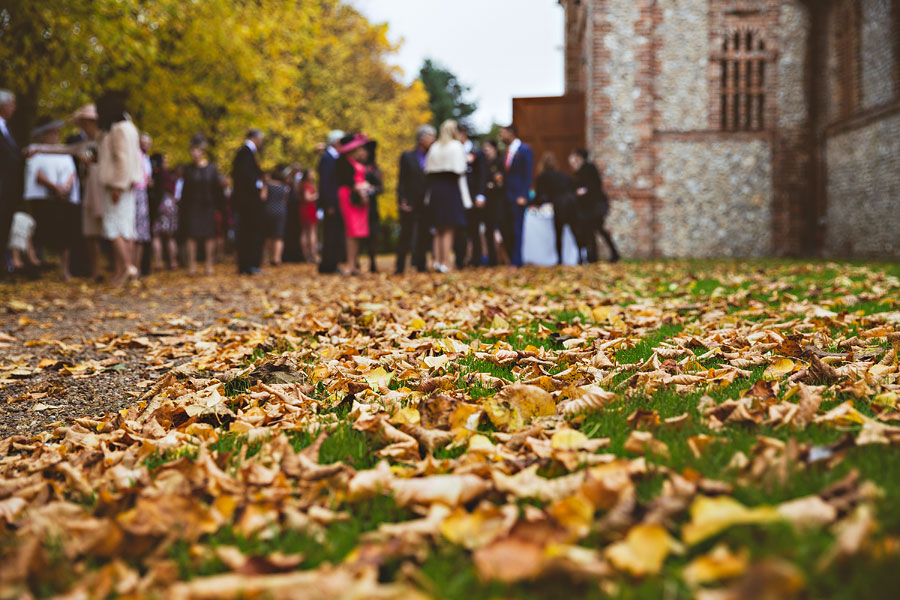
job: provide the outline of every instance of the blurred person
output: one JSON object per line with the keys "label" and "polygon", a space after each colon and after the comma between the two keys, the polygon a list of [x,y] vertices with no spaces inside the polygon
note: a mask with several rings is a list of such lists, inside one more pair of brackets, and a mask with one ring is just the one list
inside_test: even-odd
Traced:
{"label": "blurred person", "polygon": [[399,173],[397,186],[399,231],[395,274],[401,274],[405,271],[407,255],[412,254],[412,265],[420,272],[426,272],[426,258],[428,242],[430,238],[429,227],[425,212],[424,201],[426,190],[425,165],[428,151],[436,139],[436,131],[431,125],[423,125],[418,128],[416,135],[416,148],[402,154],[399,163]]}
{"label": "blurred person", "polygon": [[503,216],[500,224],[506,250],[510,257],[512,265],[517,268],[522,266],[522,248],[525,212],[528,204],[532,183],[534,162],[532,149],[520,140],[515,125],[508,125],[500,129],[500,138],[507,148],[504,160],[504,189],[506,197]]}
{"label": "blurred person", "polygon": [[5,254],[14,211],[22,196],[22,180],[23,164],[22,155],[19,145],[13,137],[8,127],[8,122],[16,111],[16,97],[12,92],[0,88],[0,254],[0,280],[4,277],[7,271]]}
{"label": "blurred person", "polygon": [[323,274],[331,274],[340,273],[339,264],[345,259],[346,251],[344,225],[338,199],[337,164],[340,154],[336,148],[344,136],[344,131],[334,130],[329,133],[327,144],[321,153],[317,168],[319,191],[318,207],[321,212],[322,222],[322,248],[318,271]]}
{"label": "blurred person", "polygon": [[169,165],[167,155],[160,153],[155,153],[150,158],[151,163],[152,183],[150,190],[152,245],[154,262],[154,270],[162,270],[168,258],[168,268],[173,271],[178,265],[178,253],[176,237],[178,230],[178,205],[175,199],[176,178]]}
{"label": "blurred person", "polygon": [[370,140],[364,134],[349,134],[342,139],[338,150],[340,154],[336,167],[339,206],[345,229],[347,269],[350,275],[359,275],[358,257],[361,240],[369,237],[369,202],[374,189],[367,177],[368,144]]}
{"label": "blurred person", "polygon": [[250,129],[247,134],[244,143],[238,151],[232,164],[232,183],[231,208],[235,212],[237,231],[236,241],[238,260],[238,273],[252,275],[261,273],[263,239],[262,235],[263,207],[267,194],[263,179],[263,172],[259,165],[258,155],[264,141],[264,134],[259,129]]}
{"label": "blurred person", "polygon": [[296,163],[284,169],[284,183],[289,187],[289,192],[287,204],[283,254],[281,262],[294,263],[305,262],[301,241],[301,218],[300,213],[302,205],[302,178],[303,168]]}
{"label": "blurred person", "polygon": [[482,228],[486,227],[485,192],[487,169],[487,162],[484,152],[469,139],[468,128],[460,124],[459,129],[460,140],[466,153],[467,163],[466,180],[473,206],[466,211],[467,228],[458,230],[456,235],[455,256],[457,268],[461,269],[467,266],[480,266],[487,261],[487,249],[483,243]]}
{"label": "blurred person", "polygon": [[319,263],[318,251],[317,228],[318,224],[317,205],[319,196],[316,171],[307,168],[302,174],[300,185],[300,209],[299,214],[301,229],[300,238],[304,259],[307,263],[315,264]]}
{"label": "blurred person", "polygon": [[[34,218],[36,225],[34,240],[36,246],[42,250],[51,249],[60,253],[62,278],[66,281],[71,280],[70,265],[70,255],[80,236],[75,226],[78,222],[80,194],[76,165],[70,154],[36,152],[26,160],[24,194],[26,210]],[[32,132],[32,139],[40,145],[58,146],[64,121],[54,121],[44,118]]]}
{"label": "blurred person", "polygon": [[366,149],[368,154],[366,162],[366,180],[371,186],[368,199],[369,213],[369,235],[367,239],[367,247],[370,258],[370,273],[377,273],[377,256],[381,233],[381,222],[378,204],[378,198],[384,191],[383,174],[377,163],[377,144],[374,140],[366,144]]}
{"label": "blurred person", "polygon": [[485,227],[484,235],[488,253],[488,264],[493,267],[501,263],[508,264],[509,258],[505,251],[501,234],[498,225],[503,217],[505,204],[504,177],[504,165],[501,156],[497,139],[490,139],[485,141],[482,148],[486,158],[485,197],[485,204],[483,216]]}
{"label": "blurred person", "polygon": [[125,110],[124,95],[120,92],[109,92],[97,99],[98,123],[101,133],[98,151],[98,164],[100,179],[104,187],[103,222],[103,235],[112,243],[114,255],[114,273],[111,284],[120,285],[138,276],[138,270],[133,261],[133,246],[137,237],[136,220],[135,186],[144,178],[138,131]]}
{"label": "blurred person", "polygon": [[433,267],[437,272],[446,273],[451,271],[451,259],[453,248],[454,235],[457,230],[466,226],[466,213],[472,206],[465,175],[467,170],[466,154],[463,145],[460,141],[457,123],[453,119],[445,121],[441,126],[439,139],[429,149],[426,159],[426,203],[432,226],[435,230],[434,247],[435,262]]}
{"label": "blurred person", "polygon": [[582,243],[586,245],[587,262],[595,262],[599,259],[597,245],[596,236],[598,232],[609,248],[611,255],[610,261],[614,263],[620,260],[620,255],[605,224],[609,211],[609,200],[603,188],[602,178],[595,164],[589,160],[589,155],[586,149],[577,149],[572,151],[569,157],[569,163],[574,173],[579,219],[582,225]]}
{"label": "blurred person", "polygon": [[103,235],[103,213],[104,191],[100,176],[97,143],[100,138],[97,110],[95,104],[87,104],[78,109],[72,116],[72,120],[84,133],[86,141],[76,155],[85,165],[86,173],[83,187],[81,221],[81,230],[87,248],[90,278],[97,283],[102,280],[100,264],[101,248],[101,239]]}
{"label": "blurred person", "polygon": [[152,168],[150,163],[149,154],[152,147],[152,138],[145,132],[141,132],[139,139],[144,177],[135,187],[136,238],[134,246],[134,264],[141,272],[145,245],[150,244],[152,239],[149,189],[152,179]]}
{"label": "blurred person", "polygon": [[266,179],[266,189],[267,197],[265,202],[264,211],[263,233],[264,237],[264,253],[270,265],[279,266],[282,262],[285,243],[284,239],[287,220],[287,207],[291,191],[286,182],[289,171],[288,167],[283,165],[273,169]]}
{"label": "blurred person", "polygon": [[204,244],[205,275],[212,275],[215,256],[216,233],[216,211],[221,208],[224,202],[224,193],[222,177],[216,165],[209,160],[207,153],[208,141],[201,135],[197,134],[192,137],[190,143],[190,154],[192,162],[184,167],[181,178],[182,182],[179,205],[179,223],[182,235],[186,240],[186,260],[188,273],[192,275],[196,273],[197,248],[200,243]]}
{"label": "blurred person", "polygon": [[8,249],[10,253],[11,266],[14,272],[19,271],[27,272],[37,269],[41,264],[33,243],[33,238],[36,228],[36,221],[31,215],[23,211],[16,211],[13,216],[8,243]]}
{"label": "blurred person", "polygon": [[563,239],[565,226],[569,226],[577,242],[580,231],[574,180],[568,174],[560,170],[554,154],[550,152],[545,152],[541,160],[539,171],[535,184],[535,204],[552,204],[554,211],[555,244],[558,265],[563,265]]}

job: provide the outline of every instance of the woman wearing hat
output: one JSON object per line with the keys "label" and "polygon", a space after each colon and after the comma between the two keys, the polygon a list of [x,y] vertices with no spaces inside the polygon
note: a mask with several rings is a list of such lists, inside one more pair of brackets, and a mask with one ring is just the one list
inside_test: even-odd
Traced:
{"label": "woman wearing hat", "polygon": [[[68,281],[71,277],[69,270],[70,251],[77,242],[78,232],[72,224],[77,223],[78,205],[80,200],[76,166],[71,155],[37,152],[26,161],[24,197],[28,211],[37,223],[34,238],[38,248],[60,251],[63,279]],[[59,133],[65,122],[45,119],[42,124],[32,131],[32,139],[39,143],[53,146],[59,144]]]}
{"label": "woman wearing hat", "polygon": [[179,208],[179,218],[182,234],[186,239],[186,252],[187,266],[189,274],[196,274],[197,242],[203,242],[205,253],[205,271],[207,275],[212,275],[216,241],[216,210],[221,210],[224,204],[224,189],[222,177],[214,163],[209,161],[207,155],[207,143],[204,137],[198,134],[192,137],[190,145],[190,154],[192,163],[184,167]]}
{"label": "woman wearing hat", "polygon": [[369,200],[375,188],[366,180],[368,151],[366,147],[370,140],[364,134],[351,134],[342,139],[339,149],[340,157],[336,166],[339,204],[345,226],[348,270],[351,275],[359,275],[358,260],[360,241],[369,237]]}
{"label": "woman wearing hat", "polygon": [[432,226],[437,232],[434,239],[435,270],[444,273],[450,272],[452,250],[455,230],[466,226],[465,212],[473,206],[465,175],[468,167],[466,153],[460,140],[457,123],[453,120],[447,120],[441,125],[439,140],[430,147],[426,159],[427,192],[425,200],[431,219]]}

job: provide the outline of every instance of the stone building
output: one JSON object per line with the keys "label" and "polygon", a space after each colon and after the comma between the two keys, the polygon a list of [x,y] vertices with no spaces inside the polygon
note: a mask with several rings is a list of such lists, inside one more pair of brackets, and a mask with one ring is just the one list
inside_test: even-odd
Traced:
{"label": "stone building", "polygon": [[566,13],[566,94],[584,99],[586,145],[603,171],[613,204],[609,224],[626,255],[636,257],[817,256],[900,259],[900,0],[559,0]]}

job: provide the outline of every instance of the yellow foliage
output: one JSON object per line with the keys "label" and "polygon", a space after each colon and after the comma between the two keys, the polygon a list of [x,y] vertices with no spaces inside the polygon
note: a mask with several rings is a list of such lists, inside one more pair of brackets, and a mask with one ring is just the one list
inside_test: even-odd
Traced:
{"label": "yellow foliage", "polygon": [[382,216],[396,216],[395,188],[399,153],[413,146],[415,127],[430,120],[427,94],[422,83],[402,84],[399,69],[388,62],[397,49],[387,40],[387,26],[370,24],[358,11],[341,1],[259,0],[249,3],[220,0],[187,3],[182,0],[71,0],[63,13],[53,0],[33,0],[0,26],[5,42],[0,49],[0,80],[18,94],[25,111],[62,117],[108,88],[130,90],[129,109],[139,127],[154,136],[156,149],[169,153],[173,163],[187,160],[188,141],[193,133],[202,132],[212,141],[211,152],[223,171],[229,172],[231,158],[249,127],[262,128],[269,136],[262,160],[267,168],[283,162],[314,166],[317,159],[315,148],[332,128],[364,132],[379,142],[379,162],[385,176],[385,192],[380,201]]}

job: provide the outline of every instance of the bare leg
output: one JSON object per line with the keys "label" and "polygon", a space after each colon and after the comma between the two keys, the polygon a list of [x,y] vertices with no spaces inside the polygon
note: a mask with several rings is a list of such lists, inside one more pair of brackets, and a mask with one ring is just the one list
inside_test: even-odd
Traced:
{"label": "bare leg", "polygon": [[359,274],[358,261],[359,239],[348,236],[346,240],[348,269],[350,274]]}
{"label": "bare leg", "polygon": [[173,270],[177,269],[178,265],[178,249],[177,242],[174,237],[167,238],[168,249],[168,253],[169,269]]}
{"label": "bare leg", "polygon": [[132,263],[140,272],[141,268],[144,245],[142,242],[136,241],[132,243],[133,247],[133,259]]}
{"label": "bare leg", "polygon": [[454,234],[454,229],[448,229],[443,234],[443,250],[444,262],[442,263],[448,270],[452,270],[453,266],[453,262],[451,258],[453,250]]}
{"label": "bare leg", "polygon": [[284,246],[284,241],[281,239],[272,239],[272,264],[277,266],[282,263],[283,250]]}
{"label": "bare leg", "polygon": [[186,242],[187,267],[188,273],[192,275],[196,273],[196,262],[197,240],[193,238],[189,238]]}
{"label": "bare leg", "polygon": [[159,271],[163,269],[163,247],[161,238],[158,236],[153,236],[151,241],[153,258],[153,271]]}
{"label": "bare leg", "polygon": [[205,275],[213,275],[213,266],[215,258],[215,253],[217,242],[217,238],[209,238],[205,240]]}
{"label": "bare leg", "polygon": [[313,264],[318,264],[319,260],[318,254],[317,227],[314,225],[308,227],[307,230],[309,242],[310,260]]}
{"label": "bare leg", "polygon": [[90,278],[95,281],[99,279],[101,275],[100,270],[100,249],[99,240],[95,237],[90,237],[86,239],[90,266]]}
{"label": "bare leg", "polygon": [[72,277],[70,271],[70,261],[71,251],[67,248],[62,251],[61,255],[61,259],[62,277],[64,281],[70,281]]}
{"label": "bare leg", "polygon": [[121,285],[125,283],[129,274],[130,261],[132,256],[132,250],[130,242],[119,236],[110,242],[112,242],[114,257],[114,276],[111,282],[114,285]]}

